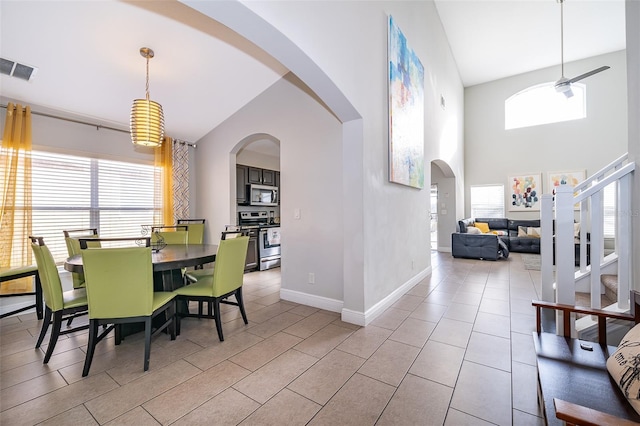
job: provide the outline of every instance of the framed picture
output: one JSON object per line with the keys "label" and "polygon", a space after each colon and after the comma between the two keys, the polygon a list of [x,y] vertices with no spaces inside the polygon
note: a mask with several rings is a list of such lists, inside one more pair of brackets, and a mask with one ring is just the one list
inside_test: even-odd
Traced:
{"label": "framed picture", "polygon": [[508,182],[507,187],[509,192],[508,211],[540,211],[540,196],[542,192],[541,181],[542,183],[541,173],[529,173],[527,174],[521,174],[508,177]]}
{"label": "framed picture", "polygon": [[391,16],[389,16],[388,41],[388,85],[389,107],[389,181],[421,189],[424,187],[424,67],[414,51],[409,46],[406,38]]}
{"label": "framed picture", "polygon": [[[586,179],[586,170],[577,170],[579,171],[557,172],[547,172],[548,184],[545,192],[552,194],[555,201],[556,187],[564,185],[570,185],[571,187],[575,187]],[[575,210],[580,208],[579,204],[574,205]]]}

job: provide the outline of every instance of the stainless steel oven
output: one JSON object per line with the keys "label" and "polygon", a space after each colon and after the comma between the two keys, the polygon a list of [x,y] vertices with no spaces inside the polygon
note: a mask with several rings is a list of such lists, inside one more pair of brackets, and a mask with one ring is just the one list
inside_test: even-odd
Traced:
{"label": "stainless steel oven", "polygon": [[265,270],[281,266],[280,226],[276,225],[269,225],[269,213],[266,211],[240,211],[238,218],[238,224],[241,228],[250,229],[257,234],[257,256],[258,264],[257,269],[261,270]]}
{"label": "stainless steel oven", "polygon": [[267,227],[265,228],[260,228],[259,237],[259,268],[261,271],[281,266],[281,257],[280,234],[280,227]]}

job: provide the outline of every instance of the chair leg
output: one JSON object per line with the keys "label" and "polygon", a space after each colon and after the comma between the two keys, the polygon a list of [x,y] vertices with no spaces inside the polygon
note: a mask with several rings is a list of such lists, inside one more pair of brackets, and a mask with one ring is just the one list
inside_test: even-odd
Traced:
{"label": "chair leg", "polygon": [[92,360],[97,342],[98,332],[99,326],[97,320],[91,319],[90,322],[89,333],[89,337],[83,370],[82,377],[86,377],[88,374],[91,366]]}
{"label": "chair leg", "polygon": [[63,310],[59,310],[53,313],[53,325],[50,338],[49,345],[47,349],[43,363],[46,364],[48,363],[55,347],[59,336],[62,323]]}
{"label": "chair leg", "polygon": [[221,322],[220,313],[220,299],[216,298],[214,298],[212,304],[213,302],[213,305],[214,317],[217,331],[219,338],[220,341],[224,341]]}
{"label": "chair leg", "polygon": [[203,301],[198,301],[198,315],[201,316],[203,315]]}
{"label": "chair leg", "polygon": [[67,325],[66,325],[68,329],[70,327],[74,318],[72,317],[70,317],[67,321]]}
{"label": "chair leg", "polygon": [[145,320],[145,342],[144,365],[144,371],[147,371],[149,367],[150,351],[151,340],[152,318],[148,316]]}
{"label": "chair leg", "polygon": [[242,291],[242,287],[241,287],[236,290],[235,294],[241,314],[245,324],[248,324],[248,322],[244,306],[243,299]]}
{"label": "chair leg", "polygon": [[35,348],[39,348],[45,336],[51,322],[51,319],[52,313],[49,307],[47,306],[46,305],[45,310],[44,319],[39,337],[36,344]]}
{"label": "chair leg", "polygon": [[176,320],[177,316],[176,307],[176,303],[175,298],[170,304],[167,315],[169,315],[171,322],[169,325],[169,332],[171,337],[171,341],[176,339]]}

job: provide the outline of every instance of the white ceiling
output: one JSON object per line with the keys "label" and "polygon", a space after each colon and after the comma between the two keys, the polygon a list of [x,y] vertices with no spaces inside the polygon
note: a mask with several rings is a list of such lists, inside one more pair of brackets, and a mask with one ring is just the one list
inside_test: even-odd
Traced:
{"label": "white ceiling", "polygon": [[[127,129],[132,100],[145,96],[145,61],[139,54],[139,47],[148,46],[156,52],[150,63],[150,96],[164,108],[166,134],[189,142],[198,140],[288,72],[281,64],[230,30],[177,1],[51,1],[0,1],[0,56],[38,68],[37,76],[29,82],[0,75],[0,95],[5,100],[14,99],[33,106],[34,111],[52,109]],[[468,86],[559,64],[559,4],[554,0],[435,0],[436,5],[452,48],[464,85]],[[624,0],[565,0],[565,60],[569,61],[624,49]]]}
{"label": "white ceiling", "polygon": [[[555,0],[434,0],[456,61],[463,83],[466,87],[560,64],[560,4]],[[564,63],[625,49],[625,0],[564,0]],[[558,65],[558,78],[561,69]]]}

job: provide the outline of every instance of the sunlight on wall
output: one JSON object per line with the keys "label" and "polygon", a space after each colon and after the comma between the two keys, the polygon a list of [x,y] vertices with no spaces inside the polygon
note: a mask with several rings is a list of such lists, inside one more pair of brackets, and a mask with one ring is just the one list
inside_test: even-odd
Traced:
{"label": "sunlight on wall", "polygon": [[574,83],[571,86],[574,96],[567,99],[562,93],[557,92],[554,87],[554,81],[532,86],[517,93],[505,100],[505,129],[512,129],[586,118],[586,88],[584,84]]}

